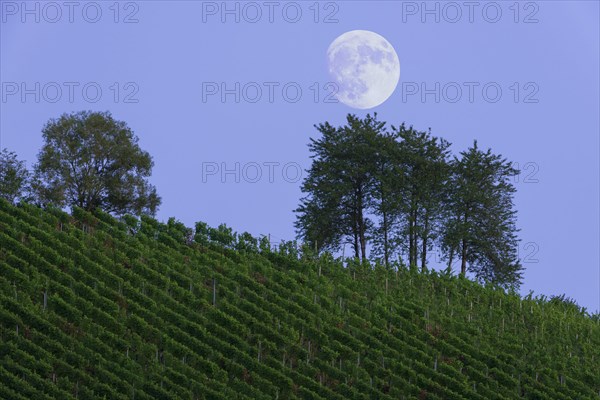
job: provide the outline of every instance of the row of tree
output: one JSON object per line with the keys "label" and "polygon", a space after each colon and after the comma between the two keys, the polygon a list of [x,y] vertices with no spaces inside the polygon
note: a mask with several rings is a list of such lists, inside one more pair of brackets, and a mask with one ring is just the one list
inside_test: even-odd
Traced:
{"label": "row of tree", "polygon": [[398,264],[427,269],[428,257],[435,248],[450,268],[456,260],[460,260],[460,273],[472,272],[477,279],[509,287],[518,287],[522,278],[522,266],[518,258],[518,241],[513,196],[516,191],[510,180],[519,173],[510,162],[498,155],[480,149],[476,142],[458,157],[450,155],[450,142],[404,125],[388,127],[374,115],[361,118],[349,114],[345,126],[335,127],[327,122],[315,126],[322,136],[310,141],[312,164],[302,185],[303,197],[297,210],[296,226],[299,238],[321,251],[337,252],[348,243],[358,260],[376,259],[388,267]]}
{"label": "row of tree", "polygon": [[38,159],[32,171],[28,171],[23,161],[18,160],[16,154],[4,148],[0,154],[0,195],[12,202],[22,200],[32,202],[43,206],[50,204],[61,207],[70,207],[75,206],[91,211],[97,208],[119,215],[130,213],[135,215],[146,214],[154,215],[161,201],[154,186],[147,182],[153,166],[152,156],[138,146],[138,139],[125,122],[116,120],[107,112],[82,111],[70,114],[64,114],[57,119],[52,119],[43,127],[43,146],[38,155]]}
{"label": "row of tree", "polygon": [[[459,259],[461,275],[470,270],[478,279],[508,286],[519,286],[523,270],[517,255],[518,243],[511,178],[519,172],[499,155],[479,149],[476,143],[457,157],[451,155],[448,141],[403,125],[389,128],[375,115],[362,118],[348,114],[346,126],[335,127],[327,122],[315,126],[323,136],[310,142],[312,164],[302,185],[303,197],[297,211],[296,228],[301,239],[319,251],[337,252],[343,245],[350,244],[358,261],[376,259],[389,268],[398,264],[427,269],[428,257],[435,248],[450,267]],[[138,139],[124,122],[113,119],[110,113],[83,111],[51,119],[43,128],[43,146],[31,173],[14,154],[5,149],[0,154],[0,195],[13,202],[23,200],[42,205],[50,204],[61,207],[76,206],[90,211],[98,208],[117,215],[132,214],[155,214],[161,200],[154,187],[148,181],[153,166],[152,157],[138,146]]]}

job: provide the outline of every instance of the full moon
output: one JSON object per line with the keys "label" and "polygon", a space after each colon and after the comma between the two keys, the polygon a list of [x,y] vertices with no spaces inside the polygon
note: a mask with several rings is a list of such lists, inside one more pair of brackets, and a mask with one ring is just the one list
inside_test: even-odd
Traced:
{"label": "full moon", "polygon": [[394,91],[398,83],[400,75],[400,65],[398,57],[393,47],[385,38],[374,32],[363,30],[354,30],[345,33],[336,38],[330,45],[327,51],[329,74],[337,85],[337,91],[336,96],[339,101],[351,107],[359,109],[367,109],[375,107],[386,101]]}

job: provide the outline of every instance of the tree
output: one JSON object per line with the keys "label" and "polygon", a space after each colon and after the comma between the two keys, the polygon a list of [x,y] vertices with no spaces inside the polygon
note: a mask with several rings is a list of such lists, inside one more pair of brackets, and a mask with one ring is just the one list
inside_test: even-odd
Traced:
{"label": "tree", "polygon": [[405,181],[405,176],[399,144],[397,140],[398,136],[394,133],[383,132],[374,143],[375,163],[374,182],[372,186],[372,210],[379,220],[374,230],[373,240],[373,254],[381,257],[382,264],[387,268],[390,264],[390,259],[396,254],[399,243],[394,237],[400,215],[400,205],[403,199],[398,194]]}
{"label": "tree", "polygon": [[295,210],[297,217],[295,224],[298,237],[302,238],[312,248],[316,249],[317,253],[321,250],[338,250],[343,236],[342,221],[342,211],[339,206],[340,198],[340,193],[334,189],[335,182],[332,182],[331,154],[335,148],[334,144],[337,140],[338,129],[326,122],[315,126],[323,136],[321,140],[310,139],[309,150],[313,153],[311,157],[313,161],[307,177],[303,182],[300,190],[307,195],[302,198],[299,207]]}
{"label": "tree", "polygon": [[473,272],[478,280],[495,283],[507,287],[518,287],[522,277],[522,267],[518,258],[518,243],[516,223],[516,213],[513,202],[514,187],[510,179],[519,173],[507,160],[498,155],[492,154],[491,149],[484,152],[479,149],[475,140],[473,147],[462,153],[460,159],[455,157],[452,164],[453,169],[449,184],[452,192],[448,199],[448,218],[445,223],[444,248],[448,252],[449,266],[455,253],[459,253],[461,264],[461,276],[467,272],[467,263],[469,272]]}
{"label": "tree", "polygon": [[349,113],[346,125],[336,128],[326,122],[315,127],[322,133],[321,139],[311,139],[309,146],[312,163],[302,187],[304,195],[298,208],[296,226],[298,234],[317,254],[323,250],[338,251],[344,243],[351,243],[357,263],[367,261],[367,244],[371,245],[371,256],[388,268],[392,257],[399,253],[408,253],[408,266],[426,271],[428,266],[428,254],[437,246],[448,262],[448,274],[455,256],[461,259],[461,275],[468,270],[479,280],[510,287],[519,287],[522,267],[517,257],[518,240],[512,198],[515,191],[509,180],[518,172],[503,157],[478,150],[477,145],[451,160],[450,143],[427,132],[418,131],[403,124],[388,131],[384,122],[377,121],[377,115],[359,118]]}
{"label": "tree", "polygon": [[427,257],[428,251],[432,248],[438,234],[442,218],[442,196],[449,172],[448,162],[450,145],[446,140],[432,136],[430,132],[415,131],[412,127],[407,128],[403,124],[398,127],[392,127],[399,140],[399,149],[396,153],[395,161],[397,173],[403,177],[393,189],[394,195],[397,200],[397,213],[402,216],[402,222],[397,235],[399,242],[406,242],[401,239],[408,237],[408,265],[416,267],[420,258],[422,270],[426,270]]}
{"label": "tree", "polygon": [[0,196],[12,203],[25,198],[28,184],[29,174],[25,166],[25,162],[17,159],[17,155],[15,153],[5,148],[0,153]]}
{"label": "tree", "polygon": [[309,148],[313,161],[307,177],[302,184],[302,191],[307,195],[301,199],[301,205],[295,210],[298,214],[296,225],[299,237],[321,250],[339,250],[341,243],[346,242],[352,245],[355,257],[365,261],[367,257],[367,244],[373,225],[367,214],[371,206],[371,196],[376,164],[375,154],[373,145],[384,128],[385,123],[378,121],[376,116],[367,115],[363,120],[349,113],[346,126],[335,128],[327,122],[315,126],[323,136],[318,139],[312,139]]}
{"label": "tree", "polygon": [[[448,159],[450,154],[449,149],[450,143],[443,139],[431,137],[430,133],[424,136],[427,138],[423,144],[422,151],[418,158],[420,166],[417,173],[417,195],[419,207],[417,212],[421,225],[417,227],[416,231],[421,241],[420,251],[421,261],[421,270],[427,270],[427,256],[438,236],[443,219],[443,215],[442,211],[443,207],[442,198],[449,175],[449,168]],[[412,253],[416,254],[416,250]]]}
{"label": "tree", "polygon": [[42,128],[44,144],[38,156],[38,161],[34,169],[33,190],[39,203],[61,206],[76,206],[88,210],[99,208],[105,211],[119,215],[128,213],[154,215],[161,201],[154,186],[147,181],[153,166],[152,157],[139,147],[137,138],[125,122],[114,120],[109,112],[99,112],[83,111],[64,115],[57,119],[52,119]]}
{"label": "tree", "polygon": [[237,241],[237,233],[232,231],[234,230],[225,224],[221,224],[216,228],[208,228],[209,240],[214,243],[217,243],[227,248],[234,248]]}

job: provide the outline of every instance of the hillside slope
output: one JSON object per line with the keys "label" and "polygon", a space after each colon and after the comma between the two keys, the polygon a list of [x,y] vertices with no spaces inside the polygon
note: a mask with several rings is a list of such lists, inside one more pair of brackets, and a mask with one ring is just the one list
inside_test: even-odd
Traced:
{"label": "hillside slope", "polygon": [[5,399],[202,399],[317,398],[330,399],[598,399],[600,395],[600,326],[597,316],[590,317],[568,302],[521,298],[456,277],[350,266],[345,268],[333,260],[299,261],[292,255],[259,248],[249,241],[231,244],[232,249],[208,241],[199,233],[193,241],[191,232],[178,223],[161,224],[149,218],[120,222],[105,214],[92,215],[76,209],[72,216],[59,211],[45,211],[30,205],[15,207],[0,199],[0,398]]}

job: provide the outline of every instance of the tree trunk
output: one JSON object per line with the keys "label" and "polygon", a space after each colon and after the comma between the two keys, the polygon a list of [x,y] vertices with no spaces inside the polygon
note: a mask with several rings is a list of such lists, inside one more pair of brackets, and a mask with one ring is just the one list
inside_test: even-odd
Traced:
{"label": "tree trunk", "polygon": [[454,247],[451,247],[450,250],[448,264],[448,268],[451,272],[453,259],[454,251]]}
{"label": "tree trunk", "polygon": [[464,276],[466,272],[466,256],[467,252],[466,245],[466,240],[464,237],[462,240],[461,265],[461,275]]}
{"label": "tree trunk", "polygon": [[362,208],[360,209],[359,210],[359,238],[361,257],[361,262],[364,262],[366,259],[366,247],[365,228],[365,224],[363,212]]}
{"label": "tree trunk", "polygon": [[422,271],[427,271],[426,261],[427,255],[427,249],[429,222],[429,218],[426,213],[424,224],[424,233],[422,236],[422,246],[421,263],[421,267]]}
{"label": "tree trunk", "polygon": [[383,214],[383,225],[384,247],[384,264],[387,269],[389,262],[389,256],[388,229],[387,214],[385,211]]}
{"label": "tree trunk", "polygon": [[408,261],[409,267],[412,267],[413,259],[413,253],[414,249],[413,242],[414,240],[413,229],[412,212],[411,210],[409,217],[409,259]]}
{"label": "tree trunk", "polygon": [[362,231],[361,232],[361,254],[362,260],[360,261],[364,262],[367,259],[366,254],[366,241],[365,234],[364,230]]}
{"label": "tree trunk", "polygon": [[358,230],[356,226],[356,219],[354,222],[354,230],[353,234],[354,238],[353,249],[354,247],[355,258],[358,258],[359,256],[359,247]]}
{"label": "tree trunk", "polygon": [[417,230],[417,216],[418,218],[416,207],[413,213],[413,259],[410,264],[417,268],[418,262],[417,264],[418,256],[418,251]]}
{"label": "tree trunk", "polygon": [[[467,247],[466,240],[465,236],[466,234],[463,227],[462,240],[461,262],[461,275],[465,277],[466,271],[466,267]],[[466,211],[464,215],[463,226],[466,227],[467,221],[467,214]]]}
{"label": "tree trunk", "polygon": [[381,205],[383,232],[383,236],[384,266],[387,268],[389,265],[389,235],[387,204],[386,205],[387,198],[385,194],[383,183],[380,187],[381,201]]}
{"label": "tree trunk", "polygon": [[364,262],[366,259],[366,239],[365,234],[366,226],[364,218],[363,201],[363,193],[361,188],[358,188],[357,192],[358,208],[357,206],[358,217],[359,239],[361,255],[361,262]]}
{"label": "tree trunk", "polygon": [[382,220],[383,228],[383,264],[387,269],[389,261],[390,257],[389,243],[388,224],[388,217],[387,213],[384,209],[382,212],[383,222]]}

